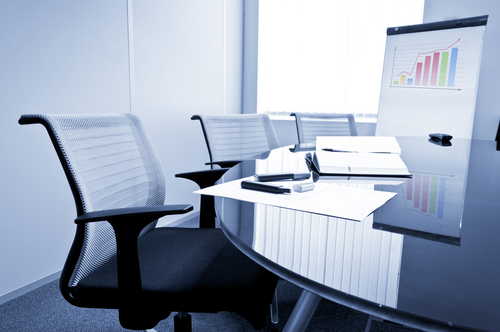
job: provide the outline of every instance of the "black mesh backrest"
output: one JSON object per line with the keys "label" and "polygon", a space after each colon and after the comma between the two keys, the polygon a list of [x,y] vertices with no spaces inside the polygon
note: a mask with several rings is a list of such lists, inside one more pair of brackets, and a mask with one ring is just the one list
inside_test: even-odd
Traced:
{"label": "black mesh backrest", "polygon": [[299,143],[315,142],[317,136],[356,136],[358,135],[354,117],[352,114],[341,114],[319,113],[291,113],[291,116],[295,116]]}
{"label": "black mesh backrest", "polygon": [[[33,115],[23,115],[19,121],[21,124],[40,123],[46,127],[61,161],[74,195],[78,215],[88,212],[119,208],[156,205],[163,205],[165,198],[165,183],[162,169],[138,118],[130,114],[92,114],[46,115],[37,114]],[[105,263],[116,254],[116,243],[113,229],[107,221],[84,224],[83,239],[74,243],[82,242],[82,246],[80,254],[74,267],[68,286],[75,286],[80,280]],[[155,221],[145,229],[143,233],[156,226]]]}

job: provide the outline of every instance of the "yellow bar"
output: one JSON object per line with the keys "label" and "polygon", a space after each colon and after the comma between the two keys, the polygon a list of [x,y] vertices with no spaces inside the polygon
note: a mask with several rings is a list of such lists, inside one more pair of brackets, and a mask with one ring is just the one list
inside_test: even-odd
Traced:
{"label": "yellow bar", "polygon": [[406,85],[406,75],[401,75],[401,85]]}

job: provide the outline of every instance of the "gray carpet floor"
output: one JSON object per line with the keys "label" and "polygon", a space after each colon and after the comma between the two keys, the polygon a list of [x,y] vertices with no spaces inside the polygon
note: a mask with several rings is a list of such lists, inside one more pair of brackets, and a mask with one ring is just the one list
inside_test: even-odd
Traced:
{"label": "gray carpet floor", "polygon": [[[129,331],[119,326],[117,310],[90,309],[74,307],[65,301],[59,291],[58,279],[12,300],[0,305],[0,331],[10,332],[17,331],[70,331],[74,332],[95,331],[104,331],[108,332],[121,331]],[[336,331],[340,332],[365,331],[368,315],[362,313],[323,299],[320,303],[306,331]],[[193,331],[220,332],[239,332],[254,331],[251,325],[245,320],[236,314],[225,312],[214,314],[192,314]],[[281,279],[278,285],[279,332],[283,329],[301,292],[301,288]],[[373,321],[371,327],[370,332],[416,332],[417,330],[404,327],[392,323]],[[173,314],[155,327],[156,332],[173,331]],[[195,227],[198,221],[194,220],[181,225],[187,227]],[[270,319],[268,319],[265,328],[260,331],[271,331]]]}
{"label": "gray carpet floor", "polygon": [[[118,320],[118,312],[114,310],[88,309],[75,307],[66,302],[59,293],[58,280],[56,280],[0,306],[0,331],[10,332],[15,331],[70,331],[74,332],[95,331],[130,331],[120,327]],[[319,305],[306,331],[364,331],[369,316],[326,300],[322,300]],[[254,331],[251,325],[236,314],[225,312],[215,314],[192,314],[193,331],[220,332],[240,331],[244,332]],[[278,300],[280,321],[278,330],[282,330],[301,292],[300,288],[288,282],[281,280],[278,286]],[[370,331],[375,332],[385,331],[392,332],[411,332],[416,330],[385,322],[376,322],[372,323]],[[168,331],[173,331],[173,314],[154,328],[157,332]],[[271,331],[271,326],[269,319],[265,328],[260,331]]]}

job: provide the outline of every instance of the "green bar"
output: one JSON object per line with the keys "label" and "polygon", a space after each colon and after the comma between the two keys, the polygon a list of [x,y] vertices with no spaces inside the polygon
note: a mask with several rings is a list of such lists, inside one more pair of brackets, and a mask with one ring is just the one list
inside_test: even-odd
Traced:
{"label": "green bar", "polygon": [[430,202],[429,213],[435,213],[436,209],[436,202],[438,187],[438,178],[436,177],[432,177],[431,182],[430,198]]}
{"label": "green bar", "polygon": [[442,54],[441,67],[439,81],[439,86],[445,86],[446,76],[448,62],[448,58],[449,52],[443,52]]}
{"label": "green bar", "polygon": [[393,81],[393,85],[398,85],[399,82],[397,81]]}

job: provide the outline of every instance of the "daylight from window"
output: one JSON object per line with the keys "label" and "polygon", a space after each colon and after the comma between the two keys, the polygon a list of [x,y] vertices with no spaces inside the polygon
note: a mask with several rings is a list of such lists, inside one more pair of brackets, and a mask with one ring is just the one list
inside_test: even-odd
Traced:
{"label": "daylight from window", "polygon": [[259,2],[258,86],[257,112],[275,115],[287,115],[292,112],[310,112],[349,113],[354,114],[357,120],[375,120],[378,108],[386,39],[386,31],[388,27],[401,26],[422,23],[424,0],[267,0]]}

